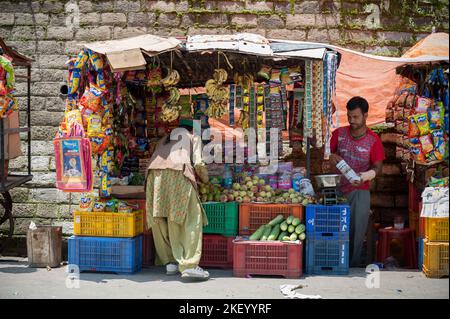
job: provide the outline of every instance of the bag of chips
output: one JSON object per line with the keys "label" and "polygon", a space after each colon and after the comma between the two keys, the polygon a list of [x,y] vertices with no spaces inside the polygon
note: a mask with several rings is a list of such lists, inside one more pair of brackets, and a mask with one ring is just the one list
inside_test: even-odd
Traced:
{"label": "bag of chips", "polygon": [[426,112],[425,114],[419,114],[413,117],[415,120],[419,129],[420,133],[421,136],[429,134],[430,130],[429,122],[427,116]]}
{"label": "bag of chips", "polygon": [[419,97],[416,99],[416,103],[415,108],[416,113],[426,113],[429,107],[430,108],[433,104],[433,100],[425,97]]}
{"label": "bag of chips", "polygon": [[77,124],[82,125],[83,123],[81,113],[78,109],[73,109],[75,110],[70,111],[65,114],[65,120],[67,127],[67,129],[70,129],[73,125],[77,123]]}
{"label": "bag of chips", "polygon": [[95,212],[105,212],[105,206],[106,208],[105,202],[99,199],[94,202],[94,203],[92,211]]}
{"label": "bag of chips", "polygon": [[411,153],[413,158],[415,161],[424,162],[426,161],[425,155],[423,153],[420,146],[414,146],[410,148],[410,153]]}
{"label": "bag of chips", "polygon": [[108,212],[117,212],[118,210],[118,200],[116,199],[110,199],[106,201],[105,202],[105,211]]}
{"label": "bag of chips", "polygon": [[85,92],[80,100],[80,105],[87,108],[91,109],[95,113],[100,111],[103,107],[102,97],[105,93],[106,92],[99,87],[94,84],[90,84],[90,86]]}
{"label": "bag of chips", "polygon": [[426,154],[430,153],[434,148],[433,142],[430,135],[424,135],[426,136],[422,136],[418,139],[420,140],[421,148],[423,153]]}
{"label": "bag of chips", "polygon": [[79,208],[78,211],[83,212],[91,212],[93,211],[94,203],[94,198],[90,196],[85,196],[87,197],[82,197],[80,200]]}
{"label": "bag of chips", "polygon": [[102,133],[102,117],[99,115],[93,114],[87,117],[87,133],[88,137],[95,136],[97,136]]}

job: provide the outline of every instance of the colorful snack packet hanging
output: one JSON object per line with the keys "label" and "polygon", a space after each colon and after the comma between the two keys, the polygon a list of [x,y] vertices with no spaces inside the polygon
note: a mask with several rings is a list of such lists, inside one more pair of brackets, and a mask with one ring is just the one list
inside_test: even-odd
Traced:
{"label": "colorful snack packet hanging", "polygon": [[93,114],[87,117],[87,135],[88,137],[97,136],[102,133],[102,118],[101,116],[96,114]]}
{"label": "colorful snack packet hanging", "polygon": [[423,153],[426,154],[430,153],[433,149],[434,147],[433,142],[430,135],[424,135],[426,136],[422,136],[419,138],[422,150]]}
{"label": "colorful snack packet hanging", "polygon": [[103,104],[102,98],[105,93],[106,92],[99,87],[94,84],[90,84],[89,89],[85,92],[80,100],[80,105],[83,105],[82,106],[90,109],[94,112],[96,112],[100,111],[103,107],[104,102]]}
{"label": "colorful snack packet hanging", "polygon": [[416,103],[415,108],[416,113],[426,113],[429,107],[430,108],[433,104],[433,100],[425,97],[419,97],[416,99]]}
{"label": "colorful snack packet hanging", "polygon": [[420,146],[415,146],[410,148],[410,152],[414,160],[420,162],[425,162],[426,160],[425,156],[422,151]]}
{"label": "colorful snack packet hanging", "polygon": [[73,109],[75,110],[70,111],[65,114],[65,120],[67,128],[67,130],[70,130],[73,125],[77,124],[82,125],[83,123],[81,112],[77,109]]}
{"label": "colorful snack packet hanging", "polygon": [[420,133],[420,135],[427,135],[430,131],[429,121],[428,120],[426,112],[425,114],[419,114],[415,116],[414,117],[415,120],[418,126]]}
{"label": "colorful snack packet hanging", "polygon": [[429,109],[428,112],[429,121],[430,129],[433,130],[441,128],[443,125],[444,109],[442,108],[437,107],[435,110]]}
{"label": "colorful snack packet hanging", "polygon": [[415,137],[420,136],[420,131],[415,119],[415,117],[410,117],[409,120],[408,133],[408,137],[412,138]]}

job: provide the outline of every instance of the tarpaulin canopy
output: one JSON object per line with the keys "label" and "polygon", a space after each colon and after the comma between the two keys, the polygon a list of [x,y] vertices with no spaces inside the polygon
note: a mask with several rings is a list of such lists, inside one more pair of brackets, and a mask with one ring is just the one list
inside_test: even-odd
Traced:
{"label": "tarpaulin canopy", "polygon": [[338,126],[348,125],[346,114],[346,104],[349,99],[354,96],[361,96],[367,99],[369,103],[369,112],[368,125],[377,124],[385,121],[385,110],[388,103],[394,95],[396,90],[401,82],[401,78],[396,72],[397,67],[407,64],[430,63],[449,60],[449,37],[447,33],[433,33],[420,41],[406,52],[401,58],[387,57],[383,57],[366,54],[338,47],[332,46],[336,50],[341,53],[341,63],[337,73],[337,99],[336,103],[338,108]]}
{"label": "tarpaulin canopy", "polygon": [[152,56],[178,48],[181,42],[181,41],[173,37],[165,38],[148,34],[135,37],[117,40],[103,41],[85,44],[85,47],[93,51],[106,55],[113,71],[120,71],[141,69],[145,69],[146,61],[143,54],[150,56]]}

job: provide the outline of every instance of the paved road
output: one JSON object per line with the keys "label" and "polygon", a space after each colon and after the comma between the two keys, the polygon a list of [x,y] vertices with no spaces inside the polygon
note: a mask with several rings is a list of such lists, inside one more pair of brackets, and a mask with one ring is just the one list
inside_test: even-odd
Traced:
{"label": "paved road", "polygon": [[319,295],[323,298],[368,298],[372,299],[383,298],[449,298],[449,279],[428,279],[420,271],[381,271],[380,289],[366,289],[366,275],[363,269],[351,269],[349,276],[307,276],[301,279],[289,279],[269,277],[243,278],[236,278],[232,276],[232,271],[222,270],[210,270],[211,278],[208,282],[194,283],[182,283],[178,276],[166,276],[162,267],[156,267],[145,269],[136,275],[126,275],[82,273],[80,279],[80,289],[67,289],[66,284],[66,266],[49,270],[43,269],[29,268],[26,263],[26,259],[11,258],[1,257],[0,262],[0,298],[20,299],[25,298],[68,298],[72,299],[81,298],[134,298],[142,299],[149,298],[153,299],[162,298],[167,299],[185,298],[202,299],[206,298],[221,299],[230,298],[269,299],[284,298],[280,291],[280,285],[288,284],[305,286],[298,291],[306,295]]}

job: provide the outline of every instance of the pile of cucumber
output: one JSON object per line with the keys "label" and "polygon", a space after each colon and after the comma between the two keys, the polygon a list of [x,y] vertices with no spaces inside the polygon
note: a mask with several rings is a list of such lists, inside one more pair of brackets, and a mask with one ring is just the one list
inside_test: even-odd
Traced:
{"label": "pile of cucumber", "polygon": [[294,241],[299,240],[304,241],[306,237],[305,231],[306,229],[305,225],[301,223],[300,219],[293,216],[292,215],[285,219],[283,215],[280,214],[272,220],[267,224],[260,227],[249,237],[249,240],[258,241]]}

